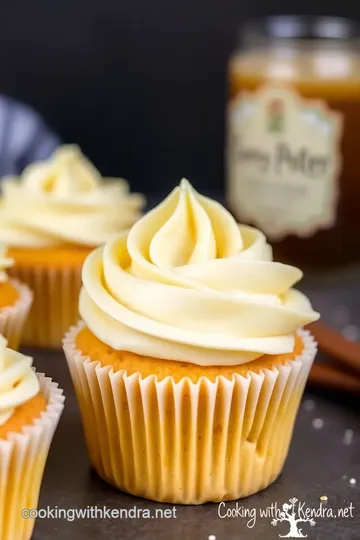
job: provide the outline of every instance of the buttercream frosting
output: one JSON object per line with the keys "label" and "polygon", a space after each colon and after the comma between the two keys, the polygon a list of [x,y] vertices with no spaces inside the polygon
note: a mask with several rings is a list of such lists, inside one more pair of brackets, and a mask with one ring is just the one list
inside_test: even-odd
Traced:
{"label": "buttercream frosting", "polygon": [[102,244],[120,232],[127,229],[140,217],[145,201],[142,195],[129,193],[129,187],[126,181],[122,179],[104,178],[89,160],[83,155],[78,147],[73,145],[64,145],[57,150],[49,160],[32,164],[25,169],[21,177],[6,177],[2,183],[2,198],[0,206],[0,241],[12,247],[49,247],[66,244],[96,246]]}
{"label": "buttercream frosting", "polygon": [[12,416],[16,408],[25,403],[37,395],[40,389],[40,385],[35,373],[32,368],[32,358],[8,348],[6,339],[0,335],[0,425],[5,424]]}
{"label": "buttercream frosting", "polygon": [[307,297],[292,287],[302,278],[302,273],[298,268],[272,261],[272,251],[263,234],[258,229],[238,224],[227,210],[218,203],[197,193],[185,178],[161,204],[140,219],[131,229],[90,254],[83,267],[83,285],[80,295],[79,307],[82,318],[93,333],[102,341],[117,350],[124,350],[143,355],[204,365],[232,365],[251,361],[264,354],[277,354],[293,352],[295,331],[318,318]]}

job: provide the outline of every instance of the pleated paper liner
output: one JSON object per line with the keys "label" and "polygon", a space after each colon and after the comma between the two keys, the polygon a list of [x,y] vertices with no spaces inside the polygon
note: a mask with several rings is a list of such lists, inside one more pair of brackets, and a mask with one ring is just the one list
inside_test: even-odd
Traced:
{"label": "pleated paper liner", "polygon": [[0,309],[0,332],[8,341],[8,347],[17,350],[19,347],[22,336],[23,335],[24,325],[28,316],[33,300],[33,293],[27,286],[17,280],[11,278],[11,282],[17,290],[19,294],[19,298],[14,305]]}
{"label": "pleated paper liner", "polygon": [[32,347],[53,348],[61,348],[62,338],[70,326],[76,323],[79,317],[78,312],[78,300],[81,284],[81,265],[74,267],[69,266],[49,268],[40,266],[36,267],[20,263],[8,270],[11,274],[29,286],[34,293],[34,300],[31,311],[25,325],[22,340],[23,345]]}
{"label": "pleated paper liner", "polygon": [[80,323],[65,335],[63,346],[80,405],[87,444],[92,464],[102,478],[125,492],[157,501],[188,504],[199,504],[212,501],[231,500],[247,496],[268,486],[280,473],[287,455],[297,411],[311,365],[316,353],[316,344],[308,331],[298,331],[304,343],[303,353],[295,359],[257,373],[250,371],[246,377],[235,374],[230,380],[220,375],[214,383],[202,376],[196,384],[186,377],[176,383],[171,376],[159,381],[153,376],[142,377],[138,374],[127,375],[124,370],[113,372],[112,368],[91,360],[76,349],[75,338],[84,325]]}
{"label": "pleated paper liner", "polygon": [[24,426],[21,433],[10,433],[7,439],[0,439],[0,540],[30,540],[35,523],[35,519],[22,517],[22,510],[27,509],[37,508],[39,493],[46,461],[51,442],[64,406],[64,400],[63,391],[50,379],[41,374],[37,373],[40,384],[40,390],[47,401],[47,406],[39,418],[34,420],[33,425]]}

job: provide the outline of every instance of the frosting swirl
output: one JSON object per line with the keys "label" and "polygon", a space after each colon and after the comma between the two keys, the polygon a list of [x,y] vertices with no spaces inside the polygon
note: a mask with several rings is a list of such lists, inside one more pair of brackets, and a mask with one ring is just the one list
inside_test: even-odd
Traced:
{"label": "frosting swirl", "polygon": [[83,286],[80,296],[79,308],[82,317],[89,328],[100,340],[117,350],[124,350],[148,356],[183,361],[203,365],[232,365],[247,362],[265,354],[280,354],[294,351],[294,331],[320,317],[303,294],[291,287],[303,277],[301,271],[294,267],[272,261],[272,252],[263,234],[255,228],[237,224],[229,212],[218,203],[198,194],[185,179],[181,184],[157,207],[139,220],[130,231],[90,253],[83,267]]}
{"label": "frosting swirl", "polygon": [[8,348],[6,339],[0,335],[0,425],[5,424],[12,416],[16,408],[36,396],[40,390],[40,385],[35,373],[32,368],[32,358],[15,351]]}
{"label": "frosting swirl", "polygon": [[8,278],[6,271],[9,268],[14,265],[14,261],[11,257],[7,257],[7,248],[3,245],[0,244],[0,283],[4,283]]}
{"label": "frosting swirl", "polygon": [[20,178],[8,177],[3,180],[3,195],[0,208],[0,241],[12,246],[21,247],[50,247],[62,244],[69,244],[95,246],[102,244],[120,232],[127,229],[139,218],[145,201],[140,194],[130,194],[127,182],[121,179],[102,178],[99,172],[81,152],[77,146],[66,145],[59,148],[49,160],[35,163],[27,167]]}

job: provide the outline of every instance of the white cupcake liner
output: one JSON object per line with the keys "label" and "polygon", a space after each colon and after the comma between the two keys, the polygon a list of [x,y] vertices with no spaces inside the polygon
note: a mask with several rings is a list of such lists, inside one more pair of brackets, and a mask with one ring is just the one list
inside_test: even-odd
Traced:
{"label": "white cupcake liner", "polygon": [[36,373],[40,384],[40,390],[47,402],[47,406],[38,419],[34,419],[32,425],[24,426],[21,432],[13,432],[8,434],[7,439],[0,439],[0,540],[30,540],[35,521],[32,517],[27,519],[22,517],[22,510],[27,509],[37,508],[39,495],[45,464],[52,439],[64,406],[64,400],[63,391],[52,380],[41,373]]}
{"label": "white cupcake liner", "polygon": [[61,348],[62,339],[64,334],[71,325],[76,324],[79,317],[78,310],[78,300],[81,284],[81,264],[75,267],[69,266],[63,266],[56,268],[27,265],[18,263],[10,269],[10,273],[29,286],[34,293],[34,300],[31,311],[24,328],[22,344],[26,346],[48,348]]}
{"label": "white cupcake liner", "polygon": [[10,279],[11,284],[16,288],[19,294],[19,298],[13,306],[5,307],[0,309],[0,333],[8,340],[8,347],[17,350],[19,347],[25,323],[28,317],[33,300],[33,293],[26,285],[15,279]]}
{"label": "white cupcake liner", "polygon": [[203,376],[195,383],[186,376],[177,383],[171,376],[159,381],[155,375],[143,377],[138,373],[129,375],[123,370],[115,372],[111,368],[82,355],[76,347],[75,338],[84,325],[81,321],[65,335],[63,346],[80,406],[86,439],[92,464],[102,478],[119,488],[132,494],[163,502],[190,504],[231,500],[247,496],[268,486],[280,473],[287,455],[297,411],[317,347],[310,333],[304,330],[298,332],[304,344],[304,351],[297,358],[256,373],[251,371],[245,376],[234,374],[231,380],[219,375],[214,383]]}

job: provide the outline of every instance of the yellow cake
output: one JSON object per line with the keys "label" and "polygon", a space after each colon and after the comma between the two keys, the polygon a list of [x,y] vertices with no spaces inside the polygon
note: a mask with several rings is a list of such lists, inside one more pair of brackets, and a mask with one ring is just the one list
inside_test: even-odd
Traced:
{"label": "yellow cake", "polygon": [[293,287],[303,274],[296,268],[273,261],[271,249],[261,231],[238,224],[221,205],[197,193],[185,179],[165,201],[138,221],[130,230],[92,252],[84,263],[79,308],[83,322],[71,328],[64,339],[64,349],[80,405],[91,462],[101,477],[124,491],[158,501],[191,504],[237,499],[254,493],[268,486],[280,473],[287,455],[297,411],[309,371],[316,353],[316,343],[304,326],[318,318],[307,298]]}
{"label": "yellow cake", "polygon": [[13,283],[9,281],[0,282],[0,309],[11,307],[15,305],[19,298],[19,292]]}
{"label": "yellow cake", "polygon": [[18,406],[9,420],[2,425],[0,423],[0,439],[7,439],[9,434],[14,433],[21,433],[24,426],[32,425],[34,421],[40,417],[42,412],[46,409],[47,403],[40,391],[36,395],[23,404]]}
{"label": "yellow cake", "polygon": [[295,345],[291,354],[263,355],[247,363],[232,366],[220,365],[201,366],[194,364],[164,359],[141,356],[132,352],[115,350],[99,340],[86,326],[77,335],[75,341],[76,349],[80,351],[82,355],[90,358],[94,361],[100,363],[101,367],[111,367],[115,373],[124,369],[128,375],[139,374],[144,378],[154,374],[159,382],[170,376],[175,382],[179,382],[185,376],[196,384],[201,377],[205,377],[210,381],[215,382],[218,376],[222,376],[231,380],[234,374],[245,376],[250,372],[259,373],[265,369],[271,369],[275,365],[284,365],[289,361],[293,361],[303,353],[304,343],[299,335],[295,334]]}
{"label": "yellow cake", "polygon": [[22,517],[22,510],[36,508],[44,469],[51,441],[63,408],[64,396],[56,384],[42,374],[37,374],[32,368],[32,359],[8,348],[5,338],[0,336],[0,402],[0,536],[1,540],[30,540],[35,520]]}
{"label": "yellow cake", "polygon": [[81,283],[81,267],[88,253],[95,247],[131,226],[140,216],[144,201],[142,196],[130,193],[126,182],[121,179],[102,178],[99,172],[82,154],[78,147],[69,145],[59,148],[49,160],[35,163],[27,167],[20,178],[4,178],[2,185],[2,196],[0,206],[0,241],[9,246],[9,254],[16,263],[9,271],[10,275],[28,284],[34,293],[34,304],[24,332],[23,341],[26,346],[59,347],[65,330],[78,319],[77,299]]}
{"label": "yellow cake", "polygon": [[0,332],[8,341],[9,346],[14,349],[18,349],[21,339],[24,325],[29,313],[33,297],[32,293],[28,287],[22,283],[16,280],[8,278],[7,269],[8,271],[15,262],[7,252],[5,247],[0,245]]}

